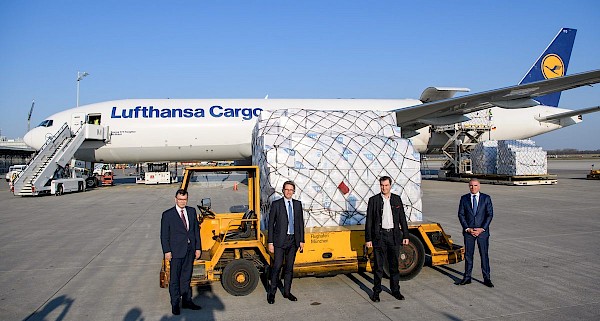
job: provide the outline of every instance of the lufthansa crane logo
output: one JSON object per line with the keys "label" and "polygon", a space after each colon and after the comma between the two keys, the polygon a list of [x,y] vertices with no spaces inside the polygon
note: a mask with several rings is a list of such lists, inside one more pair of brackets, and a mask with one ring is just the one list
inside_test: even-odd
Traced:
{"label": "lufthansa crane logo", "polygon": [[562,60],[558,55],[554,54],[548,54],[543,58],[542,63],[542,72],[545,78],[548,79],[564,76],[564,64]]}

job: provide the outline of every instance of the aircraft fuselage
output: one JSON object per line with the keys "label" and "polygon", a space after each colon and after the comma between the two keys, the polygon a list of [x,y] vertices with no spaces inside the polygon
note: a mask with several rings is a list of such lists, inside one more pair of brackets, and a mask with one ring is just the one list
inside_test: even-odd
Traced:
{"label": "aircraft fuselage", "polygon": [[[387,111],[417,105],[421,101],[409,99],[247,99],[206,100],[202,99],[133,99],[103,102],[66,110],[48,117],[44,122],[46,126],[39,126],[31,130],[24,138],[27,144],[38,150],[49,136],[54,134],[66,122],[74,133],[83,122],[96,120],[109,131],[109,140],[105,142],[97,141],[86,141],[74,156],[79,160],[118,163],[156,161],[228,160],[248,159],[251,155],[252,131],[262,110],[293,109],[332,110],[370,110]],[[561,124],[541,123],[534,118],[565,110],[544,106],[513,110],[493,108],[489,121],[495,128],[483,139],[518,139],[527,138],[563,127]],[[445,144],[447,137],[438,133],[431,133],[429,127],[420,129],[418,135],[410,138],[417,151],[424,152]],[[53,123],[47,127],[49,121]]]}

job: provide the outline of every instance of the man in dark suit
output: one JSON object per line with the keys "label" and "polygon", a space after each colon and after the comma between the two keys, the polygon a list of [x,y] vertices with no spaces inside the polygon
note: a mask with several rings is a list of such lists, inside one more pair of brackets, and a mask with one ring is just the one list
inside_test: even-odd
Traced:
{"label": "man in dark suit", "polygon": [[390,273],[390,289],[394,297],[398,300],[404,300],[404,296],[400,292],[398,263],[399,245],[409,245],[407,220],[405,214],[403,204],[399,195],[391,193],[392,179],[386,176],[379,178],[381,193],[370,197],[368,203],[365,230],[365,236],[366,246],[370,248],[373,247],[375,256],[372,269],[374,274],[373,291],[371,298],[372,302],[380,302],[379,294],[382,290],[381,285],[381,280],[383,276],[383,270],[384,260],[387,260]]}
{"label": "man in dark suit", "polygon": [[490,277],[490,269],[488,253],[490,232],[489,227],[493,217],[493,209],[491,197],[488,195],[480,192],[480,182],[476,179],[471,179],[469,183],[470,193],[463,195],[460,200],[458,211],[458,217],[462,226],[465,246],[465,271],[463,279],[457,284],[464,285],[471,283],[471,274],[473,266],[473,258],[475,242],[478,244],[479,251],[481,258],[481,267],[485,285],[489,287],[494,287]]}
{"label": "man in dark suit", "polygon": [[269,290],[267,294],[267,300],[269,304],[273,304],[277,290],[277,286],[281,269],[285,260],[284,275],[284,283],[283,296],[291,301],[297,301],[297,299],[291,292],[291,286],[293,275],[293,267],[297,250],[303,251],[305,241],[304,236],[304,224],[302,204],[301,202],[292,198],[295,191],[295,184],[291,181],[286,181],[283,185],[283,190],[284,198],[274,201],[271,205],[268,220],[268,247],[270,252],[275,254],[272,265]]}
{"label": "man in dark suit", "polygon": [[199,310],[201,307],[193,303],[192,298],[191,279],[194,259],[198,259],[201,254],[201,246],[199,232],[199,226],[195,209],[187,206],[188,194],[186,190],[178,189],[175,196],[176,205],[162,213],[161,226],[161,243],[165,261],[170,261],[170,277],[169,290],[172,308],[172,312],[175,316],[180,314],[180,310],[179,303],[182,298],[182,308],[186,309]]}

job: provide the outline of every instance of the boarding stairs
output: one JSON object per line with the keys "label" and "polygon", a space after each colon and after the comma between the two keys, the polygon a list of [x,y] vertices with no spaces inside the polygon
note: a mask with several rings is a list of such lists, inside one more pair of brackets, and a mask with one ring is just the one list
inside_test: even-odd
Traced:
{"label": "boarding stairs", "polygon": [[59,168],[64,167],[69,163],[78,149],[85,140],[105,140],[104,128],[101,125],[83,124],[74,135],[66,122],[56,134],[50,137],[15,180],[13,183],[13,189],[14,195],[25,196],[33,196],[50,190],[49,181],[53,179],[55,173]]}

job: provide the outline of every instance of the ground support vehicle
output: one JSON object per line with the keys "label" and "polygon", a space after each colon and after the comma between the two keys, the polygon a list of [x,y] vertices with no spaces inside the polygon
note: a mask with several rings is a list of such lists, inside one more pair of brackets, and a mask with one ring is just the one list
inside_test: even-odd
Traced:
{"label": "ground support vehicle", "polygon": [[[34,195],[50,194],[58,196],[65,194],[63,193],[80,192],[86,191],[86,180],[83,176],[84,169],[78,168],[70,168],[59,168],[54,175],[54,177],[50,180],[41,188],[34,190],[35,194]],[[14,189],[11,185],[11,191]]]}
{"label": "ground support vehicle", "polygon": [[[220,281],[226,291],[233,295],[246,295],[252,292],[258,284],[261,274],[268,274],[271,256],[267,249],[267,234],[266,227],[261,225],[261,214],[259,180],[259,168],[255,166],[229,166],[230,175],[216,174],[224,169],[221,167],[186,167],[181,187],[189,192],[189,207],[200,197],[204,198],[198,206],[198,215],[202,248],[201,258],[194,261],[192,285]],[[370,272],[373,253],[365,247],[364,234],[364,225],[349,226],[315,227],[305,229],[305,245],[303,253],[297,253],[294,268],[294,276],[321,276],[364,271]],[[445,234],[440,224],[429,222],[413,222],[409,224],[410,244],[402,247],[399,253],[399,271],[403,279],[410,279],[418,274],[429,256],[431,265],[439,265],[456,263],[464,260],[464,248],[453,243],[449,235]],[[167,287],[169,282],[169,262],[163,259],[160,275],[160,287]],[[225,199],[229,204],[218,209],[207,197]],[[237,180],[225,181],[225,177],[234,179],[237,175]]]}
{"label": "ground support vehicle", "polygon": [[136,183],[141,184],[151,185],[164,184],[170,184],[177,181],[177,177],[174,176],[169,170],[169,163],[146,163],[146,171],[143,170],[143,166],[136,178]]}
{"label": "ground support vehicle", "polygon": [[593,179],[598,180],[600,180],[600,170],[594,170],[592,165],[592,168],[589,173],[586,177],[586,179],[593,180]]}
{"label": "ground support vehicle", "polygon": [[22,172],[24,168],[26,168],[27,165],[23,164],[24,165],[13,165],[9,167],[8,171],[5,176],[6,182],[11,182],[14,178],[17,175],[21,172]]}
{"label": "ground support vehicle", "polygon": [[[303,253],[297,253],[294,269],[294,276],[316,276],[333,275],[341,273],[352,273],[364,271],[371,272],[373,256],[372,249],[365,248],[364,225],[345,226],[315,227],[305,229],[305,245]],[[419,273],[427,260],[428,265],[434,266],[457,263],[464,259],[464,250],[462,246],[454,244],[450,236],[445,233],[439,223],[429,222],[412,222],[408,224],[410,244],[402,247],[398,253],[400,278],[404,280],[412,279]],[[384,267],[384,271],[389,276],[387,262]]]}
{"label": "ground support vehicle", "polygon": [[[200,201],[197,214],[200,225],[200,233],[202,248],[202,254],[200,259],[194,261],[192,285],[196,285],[220,280],[225,290],[234,295],[246,295],[252,292],[258,284],[261,271],[263,273],[271,260],[262,239],[260,219],[261,211],[260,206],[258,168],[254,166],[237,167],[238,179],[224,182],[223,178],[228,175],[216,173],[224,170],[220,167],[202,167],[188,167],[185,172],[181,187],[189,192],[188,206],[194,206],[194,202]],[[163,263],[160,275],[160,287],[167,287],[169,282],[169,262],[163,259]],[[217,202],[217,199],[225,197],[225,202]],[[234,190],[239,184],[245,187]],[[197,197],[202,197],[201,202]],[[211,204],[214,199],[216,204]]]}
{"label": "ground support vehicle", "polygon": [[112,171],[113,170],[107,170],[99,177],[102,186],[113,186],[114,184],[114,175]]}
{"label": "ground support vehicle", "polygon": [[68,178],[56,179],[51,181],[50,190],[50,194],[58,196],[65,194],[63,193],[78,192],[82,192],[86,190],[86,184],[84,179],[80,177],[74,178]]}

